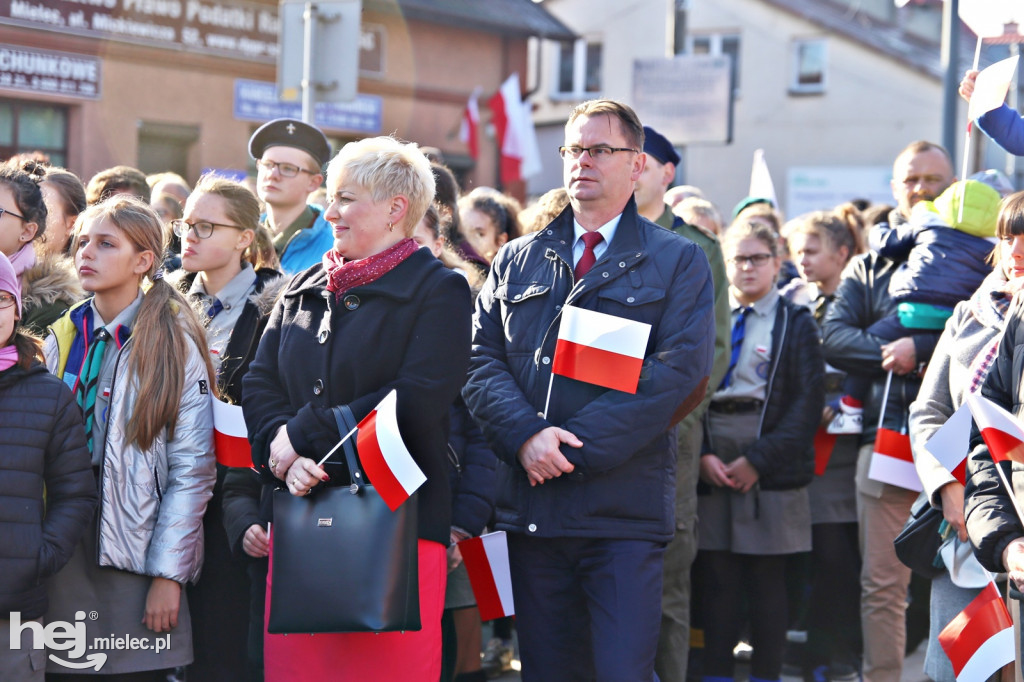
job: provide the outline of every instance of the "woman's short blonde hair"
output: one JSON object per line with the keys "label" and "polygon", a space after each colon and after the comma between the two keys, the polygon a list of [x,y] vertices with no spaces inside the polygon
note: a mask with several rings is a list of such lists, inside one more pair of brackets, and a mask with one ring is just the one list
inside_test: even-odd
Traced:
{"label": "woman's short blonde hair", "polygon": [[400,195],[408,199],[408,209],[401,227],[407,236],[411,236],[433,200],[435,192],[435,182],[430,163],[415,143],[404,143],[389,135],[364,139],[346,144],[330,162],[327,167],[328,185],[342,173],[353,182],[370,192],[374,201],[384,201]]}

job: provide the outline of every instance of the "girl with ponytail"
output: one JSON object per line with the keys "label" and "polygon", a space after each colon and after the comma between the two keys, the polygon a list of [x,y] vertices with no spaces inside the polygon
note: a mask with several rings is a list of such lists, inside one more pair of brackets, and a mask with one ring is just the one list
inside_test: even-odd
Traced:
{"label": "girl with ponytail", "polygon": [[[91,526],[66,567],[53,579],[48,620],[75,622],[76,612],[94,613],[98,618],[84,622],[88,641],[114,633],[155,641],[154,633],[170,633],[167,649],[108,649],[102,675],[133,673],[132,680],[165,679],[167,669],[187,664],[193,659],[188,604],[181,586],[198,578],[203,559],[202,521],[216,476],[213,452],[211,398],[216,391],[203,328],[183,296],[163,279],[159,267],[165,244],[162,223],[150,207],[134,197],[116,195],[80,214],[73,237],[75,264],[83,289],[93,295],[54,323],[44,349],[48,367],[72,389],[84,415],[85,432],[99,493],[98,519]],[[51,660],[48,671],[59,680],[64,669]]]}

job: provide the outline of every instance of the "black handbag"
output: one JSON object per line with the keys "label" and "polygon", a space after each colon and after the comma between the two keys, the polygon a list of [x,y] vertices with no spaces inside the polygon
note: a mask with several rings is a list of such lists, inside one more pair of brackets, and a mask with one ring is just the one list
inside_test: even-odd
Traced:
{"label": "black handbag", "polygon": [[[343,447],[352,483],[348,486],[318,487],[308,496],[298,497],[278,488],[273,494],[273,538],[272,581],[268,630],[272,634],[412,631],[421,630],[418,593],[417,504],[415,495],[392,513],[372,485],[368,485],[357,459],[353,437]],[[349,432],[356,424],[348,407],[334,408],[340,436]]]}
{"label": "black handbag", "polygon": [[938,555],[943,539],[939,532],[940,526],[944,519],[942,511],[933,507],[926,494],[922,493],[912,506],[910,515],[902,530],[894,540],[894,546],[897,557],[902,563],[923,577],[930,579],[942,573],[945,569]]}

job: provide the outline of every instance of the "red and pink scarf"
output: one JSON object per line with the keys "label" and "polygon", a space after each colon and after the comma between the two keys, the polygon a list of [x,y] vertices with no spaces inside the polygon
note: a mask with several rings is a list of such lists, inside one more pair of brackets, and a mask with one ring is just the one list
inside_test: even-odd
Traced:
{"label": "red and pink scarf", "polygon": [[378,253],[359,260],[347,261],[339,254],[332,249],[325,253],[321,261],[328,278],[327,290],[340,297],[353,288],[371,283],[390,271],[414,253],[419,247],[413,239],[405,238],[394,245]]}

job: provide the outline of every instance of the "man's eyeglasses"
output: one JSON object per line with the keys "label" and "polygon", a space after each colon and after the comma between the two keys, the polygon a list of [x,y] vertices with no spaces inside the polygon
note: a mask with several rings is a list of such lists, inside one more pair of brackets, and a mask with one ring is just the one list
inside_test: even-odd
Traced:
{"label": "man's eyeglasses", "polygon": [[219,226],[235,228],[236,229],[246,229],[236,225],[214,223],[206,221],[198,221],[190,223],[182,219],[175,219],[170,224],[175,234],[180,238],[185,239],[190,229],[194,231],[196,235],[199,239],[206,239],[212,236],[215,228]]}
{"label": "man's eyeglasses", "polygon": [[16,304],[16,298],[12,295],[8,293],[4,292],[0,292],[0,309],[7,309]]}
{"label": "man's eyeglasses", "polygon": [[768,253],[761,253],[748,256],[735,256],[728,259],[730,263],[741,269],[747,266],[758,267],[765,265],[773,256]]}
{"label": "man's eyeglasses", "polygon": [[617,148],[603,145],[591,147],[567,146],[559,146],[559,155],[564,159],[579,159],[584,152],[588,152],[593,160],[610,159],[615,152],[637,152],[637,150],[630,148]]}
{"label": "man's eyeglasses", "polygon": [[261,159],[256,162],[257,167],[267,173],[272,173],[276,167],[281,176],[288,178],[296,177],[300,172],[315,175],[319,171],[310,171],[293,164],[287,163],[281,163],[270,161],[266,161]]}
{"label": "man's eyeglasses", "polygon": [[8,209],[0,208],[0,218],[2,218],[4,214],[8,214],[23,221],[27,221],[25,217],[14,212]]}

